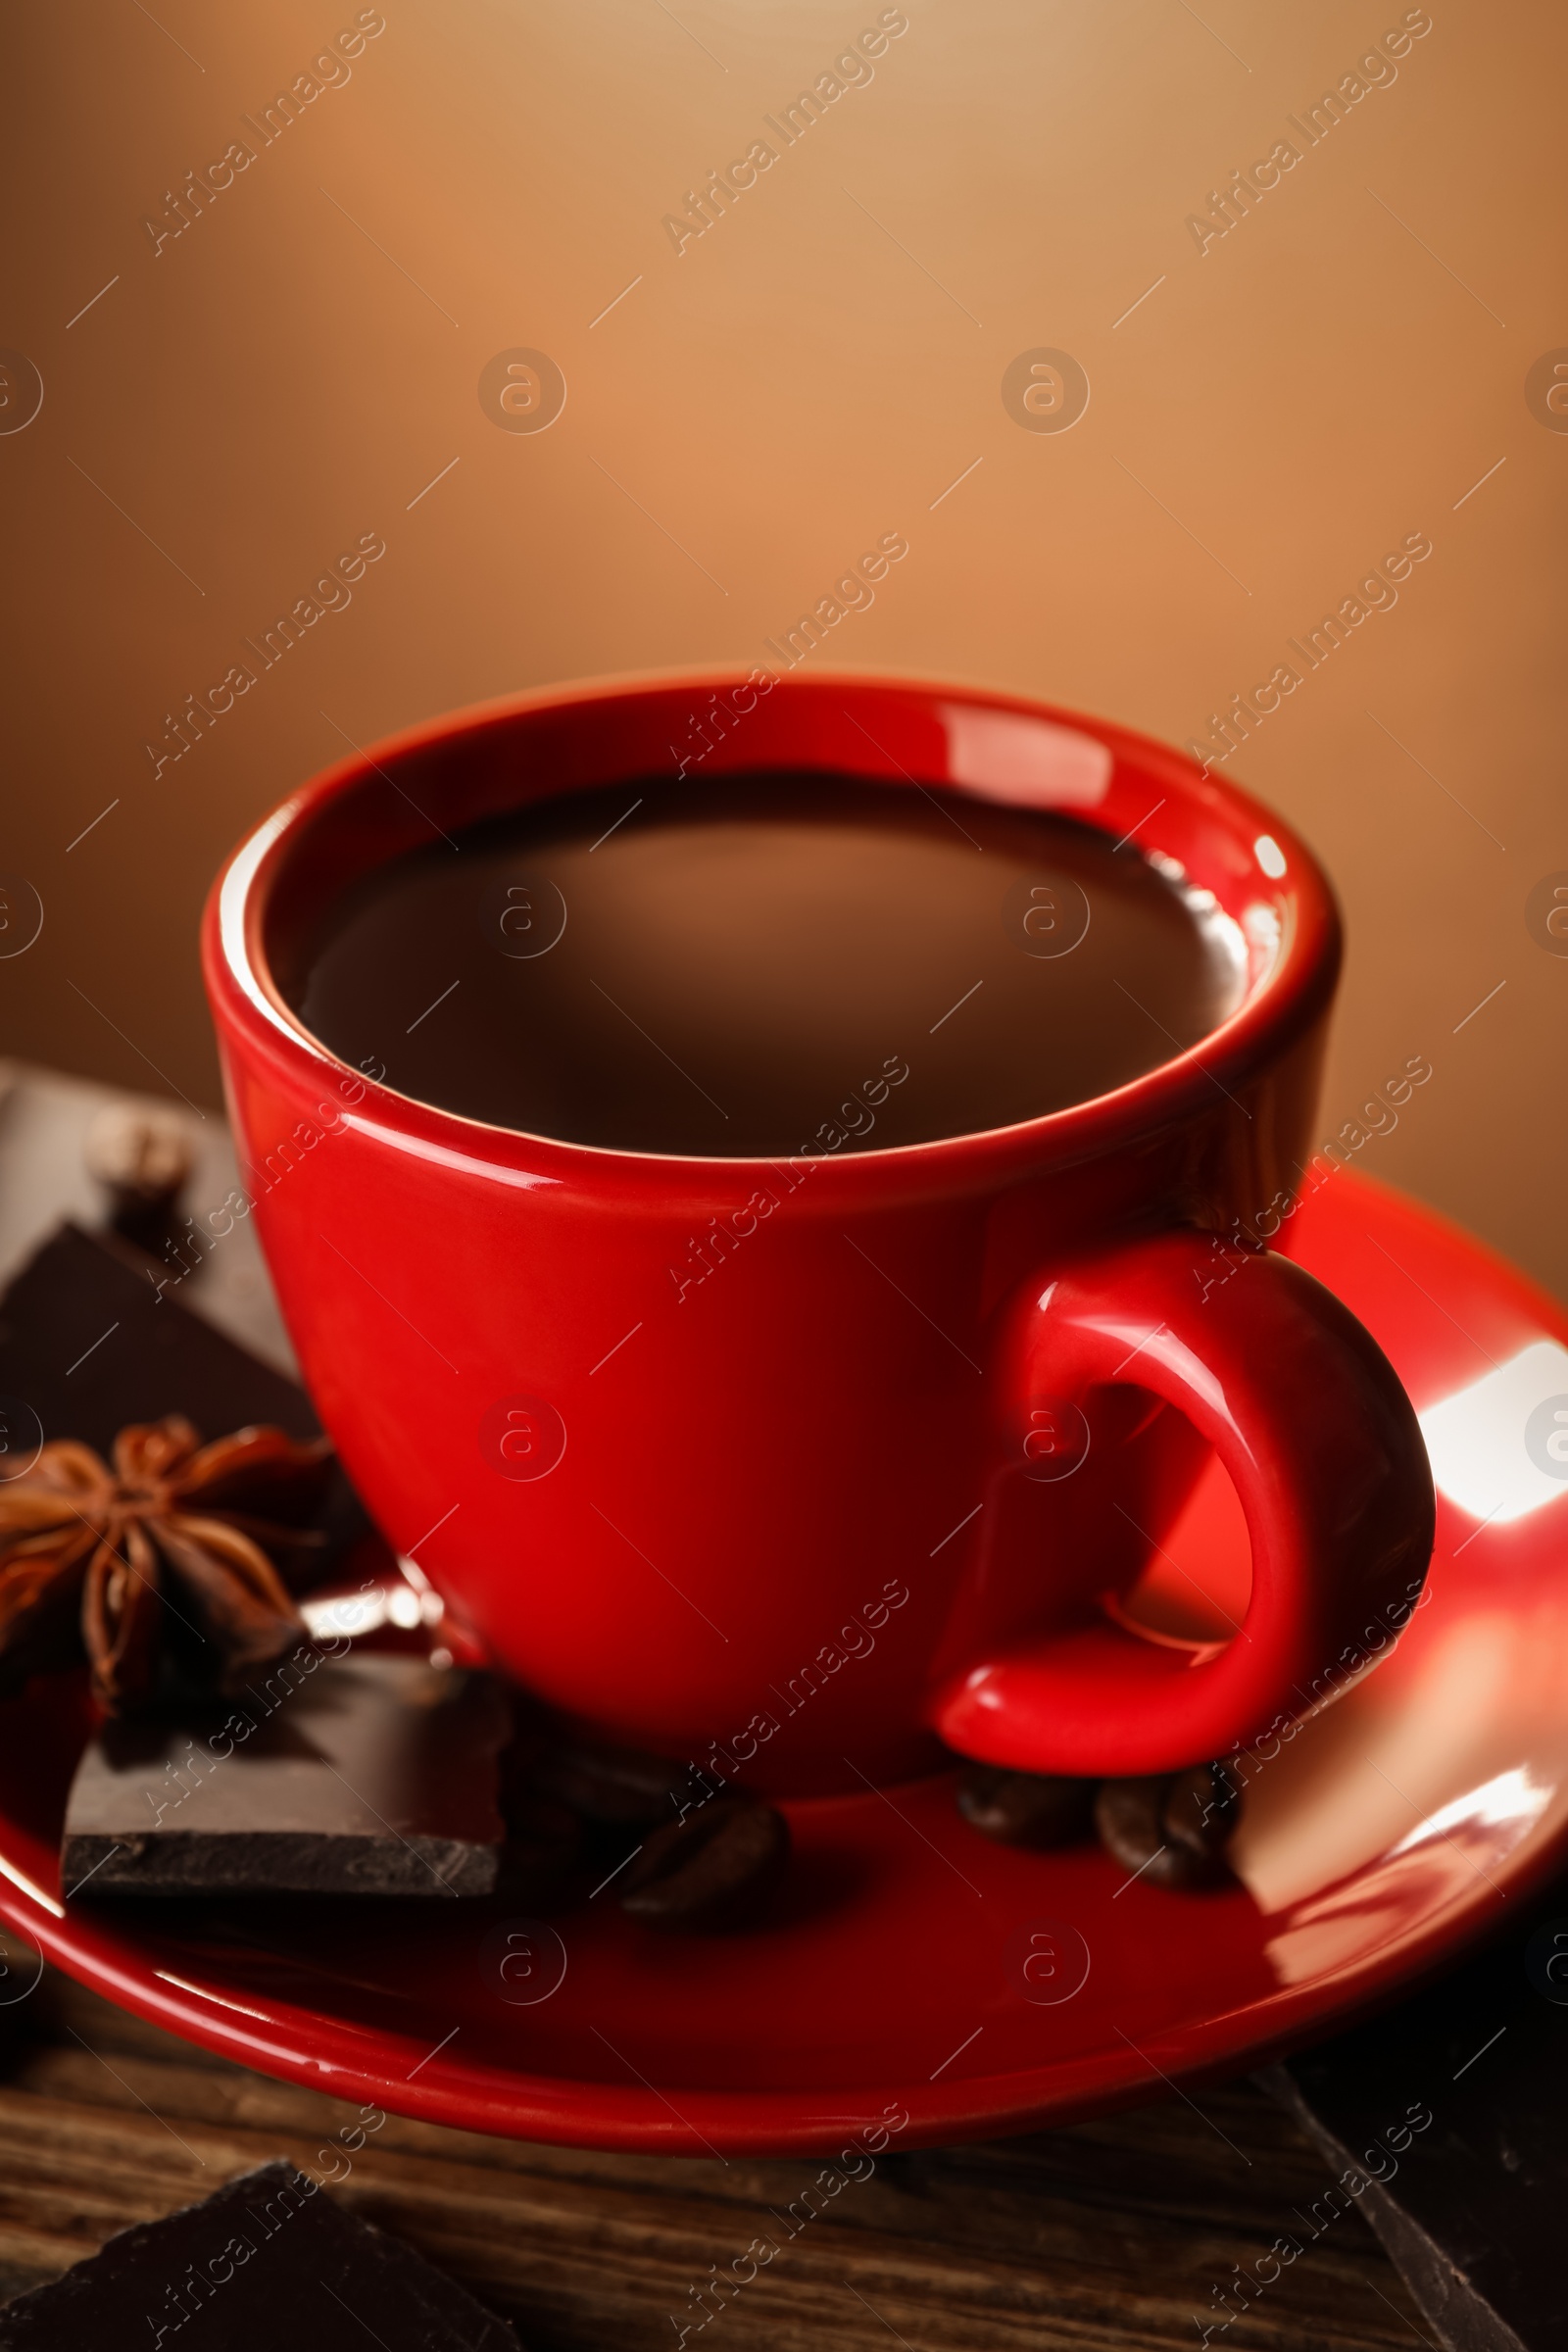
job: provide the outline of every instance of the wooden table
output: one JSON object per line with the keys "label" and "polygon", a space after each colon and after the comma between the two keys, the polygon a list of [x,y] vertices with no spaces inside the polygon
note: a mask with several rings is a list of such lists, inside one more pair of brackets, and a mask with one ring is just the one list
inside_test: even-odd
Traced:
{"label": "wooden table", "polygon": [[[1173,2095],[1118,2118],[1005,2143],[884,2156],[687,2343],[769,2352],[848,2352],[902,2343],[911,2352],[1152,2352],[1198,2343],[1214,2286],[1254,2261],[1323,2190],[1325,2168],[1282,2114],[1253,2085],[1242,2081],[1188,2101]],[[390,2116],[330,2194],[409,2241],[514,2324],[528,2348],[676,2347],[679,2325],[701,2318],[689,2291],[768,2229],[816,2174],[811,2163],[600,2155],[496,2139]],[[52,2278],[121,2229],[199,2199],[228,2178],[282,2153],[319,2179],[318,2147],[358,2111],[309,2090],[275,2082],[170,2037],[51,1972],[31,1994],[0,2012],[0,2298]],[[1232,2352],[1374,2352],[1432,2339],[1360,2215],[1349,2212],[1214,2342]],[[17,1950],[7,1984],[26,1984],[35,1971]]]}

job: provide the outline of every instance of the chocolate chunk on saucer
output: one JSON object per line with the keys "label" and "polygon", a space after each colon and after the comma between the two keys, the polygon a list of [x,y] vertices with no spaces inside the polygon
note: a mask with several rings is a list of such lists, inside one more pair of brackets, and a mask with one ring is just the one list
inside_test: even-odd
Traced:
{"label": "chocolate chunk on saucer", "polygon": [[515,2331],[403,2242],[335,2205],[327,2193],[285,2162],[276,2160],[227,2184],[203,2202],[116,2235],[94,2256],[0,2310],[0,2349],[9,2352],[90,2352],[93,2347],[166,2344],[169,2352],[270,2352],[282,2343],[292,2352],[342,2352],[349,2343],[378,2343],[407,2352],[519,2352]]}
{"label": "chocolate chunk on saucer", "polygon": [[248,1684],[243,1697],[200,1722],[139,1718],[106,1723],[81,1757],[68,1801],[61,1888],[69,1896],[302,1893],[456,1897],[492,1892],[506,1831],[498,1805],[499,1758],[511,1736],[510,1711],[487,1677],[403,1655],[360,1653],[332,1658],[307,1642]]}
{"label": "chocolate chunk on saucer", "polygon": [[621,1910],[656,1928],[714,1931],[749,1924],[757,1918],[787,1865],[790,1847],[788,1824],[778,1809],[751,1797],[731,1795],[716,1799],[684,1820],[666,1823],[652,1833],[637,1851],[622,1882]]}
{"label": "chocolate chunk on saucer", "polygon": [[529,1766],[529,1784],[539,1794],[566,1806],[587,1822],[607,1827],[649,1826],[668,1820],[690,1779],[689,1766],[637,1749],[600,1741],[564,1738],[548,1740]]}

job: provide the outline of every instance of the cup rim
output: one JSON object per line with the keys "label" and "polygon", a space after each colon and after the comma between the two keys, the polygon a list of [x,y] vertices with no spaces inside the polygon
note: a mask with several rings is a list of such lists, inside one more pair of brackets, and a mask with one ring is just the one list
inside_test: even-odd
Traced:
{"label": "cup rim", "polygon": [[[708,664],[569,679],[470,705],[396,732],[315,774],[256,824],[229,855],[211,887],[202,926],[202,968],[221,1046],[232,1031],[297,1093],[323,1081],[357,1088],[348,1121],[421,1154],[508,1179],[572,1184],[600,1171],[701,1191],[717,1180],[801,1161],[833,1170],[837,1185],[867,1188],[918,1179],[982,1181],[1069,1165],[1213,1109],[1215,1090],[1234,1099],[1313,1026],[1332,999],[1342,956],[1342,928],[1333,890],[1311,850],[1275,810],[1170,746],[1131,729],[1014,691],[896,670],[824,669],[805,678],[738,664]],[[1103,746],[1111,763],[1103,799],[1092,807],[934,773],[929,780],[992,800],[1096,821],[1125,815],[1131,782],[1153,787],[1155,801],[1131,827],[1146,854],[1206,825],[1218,858],[1228,857],[1231,896],[1251,887],[1279,928],[1272,964],[1249,982],[1235,1009],[1198,1042],[1111,1091],[1020,1122],[879,1149],[753,1154],[676,1154],[571,1141],[490,1123],[412,1098],[345,1063],[295,1014],[270,969],[265,935],[274,893],[322,812],[417,755],[567,712],[647,703],[650,714],[667,703],[751,689],[769,676],[760,694],[818,712],[893,705],[955,728],[971,712],[1061,732]],[[893,784],[918,781],[863,730],[849,772]],[[766,767],[755,742],[745,755],[719,760],[712,773]],[[812,764],[781,754],[773,766]],[[838,756],[820,764],[845,773]]]}

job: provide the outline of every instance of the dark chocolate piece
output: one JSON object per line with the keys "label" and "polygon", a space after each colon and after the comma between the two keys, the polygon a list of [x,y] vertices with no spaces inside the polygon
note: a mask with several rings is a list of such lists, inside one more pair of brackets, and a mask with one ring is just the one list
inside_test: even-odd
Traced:
{"label": "dark chocolate piece", "polygon": [[244,1698],[224,1714],[183,1725],[137,1718],[107,1723],[82,1755],[69,1798],[62,1864],[63,1891],[90,1899],[134,1894],[299,1892],[448,1897],[490,1893],[495,1887],[505,1830],[497,1802],[498,1758],[512,1728],[501,1694],[483,1675],[438,1669],[411,1656],[359,1653],[333,1659],[307,1642],[251,1684]]}
{"label": "dark chocolate piece", "polygon": [[[76,1438],[107,1458],[121,1428],[175,1412],[187,1415],[205,1438],[217,1438],[253,1423],[274,1424],[299,1441],[320,1436],[319,1424],[303,1390],[182,1305],[167,1285],[161,1298],[144,1261],[68,1222],[23,1266],[0,1298],[0,1399],[6,1403],[6,1471],[23,1470],[38,1443]],[[301,1557],[285,1579],[296,1592],[326,1580],[350,1544],[368,1533],[368,1522],[341,1470],[336,1469],[318,1524],[327,1541]]]}
{"label": "dark chocolate piece", "polygon": [[605,1825],[645,1826],[667,1820],[690,1776],[685,1766],[630,1747],[567,1739],[550,1740],[530,1764],[529,1779],[532,1789],[566,1806],[589,1822]]}
{"label": "dark chocolate piece", "polygon": [[344,2352],[349,2343],[378,2343],[407,2352],[519,2352],[514,2330],[402,2241],[338,2206],[323,2189],[280,2159],[247,2174],[198,2204],[121,2232],[53,2282],[22,2295],[0,2312],[2,2352],[97,2352],[100,2346],[165,2346],[171,2352]]}
{"label": "dark chocolate piece", "polygon": [[755,1918],[786,1866],[790,1843],[787,1822],[775,1808],[750,1797],[718,1797],[683,1819],[654,1831],[633,1860],[621,1883],[621,1908],[629,1915],[656,1927],[689,1930],[719,1930],[745,1924]]}
{"label": "dark chocolate piece", "polygon": [[984,1765],[971,1765],[960,1777],[955,1796],[959,1812],[973,1827],[999,1842],[1037,1849],[1065,1845],[1090,1834],[1096,1783],[1087,1780],[1032,1774]]}
{"label": "dark chocolate piece", "polygon": [[1407,1998],[1396,2010],[1259,2075],[1258,2080],[1305,2127],[1335,2171],[1332,2210],[1353,2200],[1362,2210],[1443,2340],[1458,2352],[1559,2352],[1568,2338],[1568,2276],[1562,2261],[1563,2214],[1568,2208],[1568,1882],[1520,1911],[1503,1938],[1437,1984]]}

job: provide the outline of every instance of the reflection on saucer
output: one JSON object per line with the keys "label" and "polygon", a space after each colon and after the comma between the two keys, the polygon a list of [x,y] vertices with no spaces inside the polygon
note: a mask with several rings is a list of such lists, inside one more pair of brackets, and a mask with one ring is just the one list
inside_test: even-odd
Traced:
{"label": "reflection on saucer", "polygon": [[1568,1500],[1568,1348],[1544,1338],[1419,1416],[1438,1491],[1478,1521],[1501,1526],[1551,1503]]}
{"label": "reflection on saucer", "polygon": [[[1457,1625],[1419,1608],[1396,1652],[1342,1698],[1310,1721],[1249,1783],[1244,1817],[1231,1850],[1232,1865],[1265,1915],[1302,1905],[1291,1932],[1268,1947],[1286,1982],[1297,1979],[1296,1932],[1338,1912],[1336,1886],[1357,1873],[1348,1900],[1360,1913],[1376,1898],[1383,1866],[1407,1880],[1406,1862],[1438,1863],[1434,1900],[1489,1881],[1489,1870],[1467,1850],[1474,1844],[1492,1868],[1539,1823],[1568,1769],[1568,1727],[1562,1716],[1559,1662],[1568,1633],[1568,1600],[1550,1603],[1551,1630],[1542,1624],[1543,1608],[1522,1616],[1498,1609],[1467,1615]],[[1454,1565],[1439,1561],[1432,1578],[1446,1598]],[[1397,1908],[1408,1930],[1410,1889],[1403,1886]],[[1543,1770],[1543,1752],[1556,1751],[1555,1769]],[[1311,1938],[1314,1972],[1321,1939]],[[1365,1918],[1350,1944],[1364,1941]]]}

